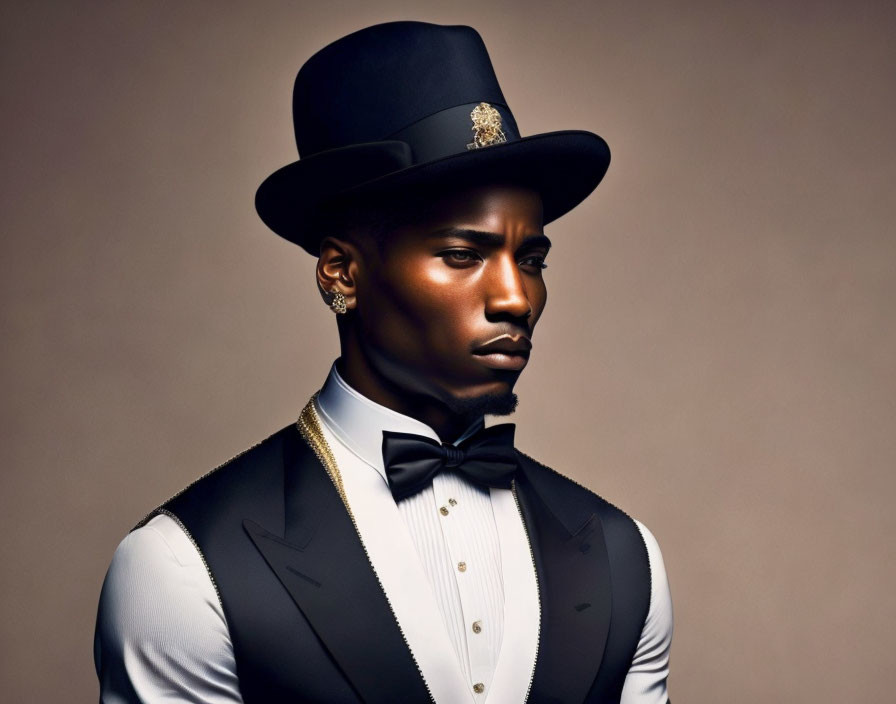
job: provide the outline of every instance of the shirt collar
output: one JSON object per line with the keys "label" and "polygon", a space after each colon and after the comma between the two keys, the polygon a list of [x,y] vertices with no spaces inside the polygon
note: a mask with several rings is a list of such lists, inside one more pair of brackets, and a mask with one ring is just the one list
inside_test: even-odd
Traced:
{"label": "shirt collar", "polygon": [[[376,470],[386,481],[386,476],[382,454],[383,430],[418,434],[441,442],[437,433],[428,425],[414,418],[397,412],[371,400],[349,385],[339,373],[334,362],[317,399],[317,409],[328,427],[350,451]],[[484,426],[484,417],[480,416],[451,444],[457,445]]]}

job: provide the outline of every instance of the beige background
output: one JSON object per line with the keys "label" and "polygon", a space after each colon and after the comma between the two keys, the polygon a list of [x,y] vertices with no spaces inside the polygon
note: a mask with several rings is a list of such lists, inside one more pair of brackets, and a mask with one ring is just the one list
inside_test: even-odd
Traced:
{"label": "beige background", "polygon": [[322,381],[337,350],[333,320],[314,290],[312,258],[266,230],[253,210],[254,189],[269,172],[294,158],[289,98],[294,74],[305,58],[332,39],[374,22],[405,18],[474,25],[484,38],[523,134],[567,128],[589,128],[607,138],[614,156],[607,179],[584,204],[546,229],[556,244],[546,273],[550,295],[515,417],[522,449],[584,482],[648,524],[663,546],[676,607],[670,693],[676,703],[891,701],[894,636],[893,496],[896,459],[896,243],[892,186],[896,178],[894,13],[885,2],[456,2],[452,10],[392,0],[385,2],[158,3],[5,3],[2,12],[2,484],[2,646],[0,673],[6,701],[88,701],[97,698],[91,640],[98,594],[112,551],[134,522],[193,478],[291,421]]}

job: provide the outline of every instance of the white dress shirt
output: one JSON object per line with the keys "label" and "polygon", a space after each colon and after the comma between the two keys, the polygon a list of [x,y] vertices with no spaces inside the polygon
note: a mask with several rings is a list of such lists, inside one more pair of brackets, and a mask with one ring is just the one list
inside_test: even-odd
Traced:
{"label": "white dress shirt", "polygon": [[[435,701],[477,704],[513,704],[524,701],[536,661],[539,613],[537,583],[524,525],[510,489],[481,489],[454,472],[438,473],[431,486],[395,504],[387,484],[381,451],[383,430],[415,433],[439,440],[431,427],[365,398],[342,379],[334,364],[313,407],[333,455],[362,541],[413,656]],[[176,522],[160,514],[124,538],[114,553],[101,593],[94,649],[102,702],[164,701],[241,703],[233,649],[223,611],[198,551]],[[654,536],[636,520],[647,547],[652,577],[649,613],[623,689],[622,704],[662,704],[666,701],[672,624],[672,604],[661,553]],[[455,440],[455,445],[484,425],[480,418]]]}

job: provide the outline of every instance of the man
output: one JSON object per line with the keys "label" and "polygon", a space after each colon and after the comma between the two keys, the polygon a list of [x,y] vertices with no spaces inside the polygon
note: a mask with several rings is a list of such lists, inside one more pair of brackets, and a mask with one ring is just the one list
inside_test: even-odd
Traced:
{"label": "man", "polygon": [[513,424],[485,425],[484,415],[509,415],[518,403],[513,388],[529,357],[534,329],[547,301],[542,271],[551,244],[542,227],[575,206],[597,186],[610,162],[605,142],[590,132],[572,131],[520,137],[479,35],[472,28],[397,21],[369,27],[329,44],[304,64],[295,82],[294,113],[300,160],[277,171],[262,184],[256,198],[257,211],[273,230],[317,256],[317,284],[336,315],[341,351],[322,387],[294,422],[189,485],[142,520],[117,548],[101,594],[94,654],[103,701],[290,702],[665,702],[672,623],[670,598],[659,547],[645,527],[596,495],[515,449]]}

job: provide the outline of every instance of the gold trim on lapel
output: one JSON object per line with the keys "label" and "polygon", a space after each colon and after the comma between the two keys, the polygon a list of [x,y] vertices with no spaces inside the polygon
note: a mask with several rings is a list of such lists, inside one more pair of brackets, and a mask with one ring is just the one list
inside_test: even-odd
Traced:
{"label": "gold trim on lapel", "polygon": [[351,509],[345,494],[341,475],[331,450],[325,438],[314,408],[314,402],[319,394],[315,393],[303,409],[296,423],[302,436],[313,450],[333,481],[340,496],[351,517]]}
{"label": "gold trim on lapel", "polygon": [[402,700],[434,701],[370,560],[344,496],[336,465],[312,408],[316,393],[303,410],[286,451],[284,466],[284,495],[285,509],[284,536],[273,533],[252,520],[243,519],[244,529],[362,700],[384,704]]}
{"label": "gold trim on lapel", "polygon": [[303,437],[315,453],[327,471],[346,509],[372,571],[376,577],[381,590],[387,601],[392,616],[429,696],[430,701],[436,703],[410,645],[379,578],[364,544],[354,515],[346,495],[341,474],[332,452],[324,436],[314,405],[319,392],[316,392],[303,409],[297,421],[297,425]]}

